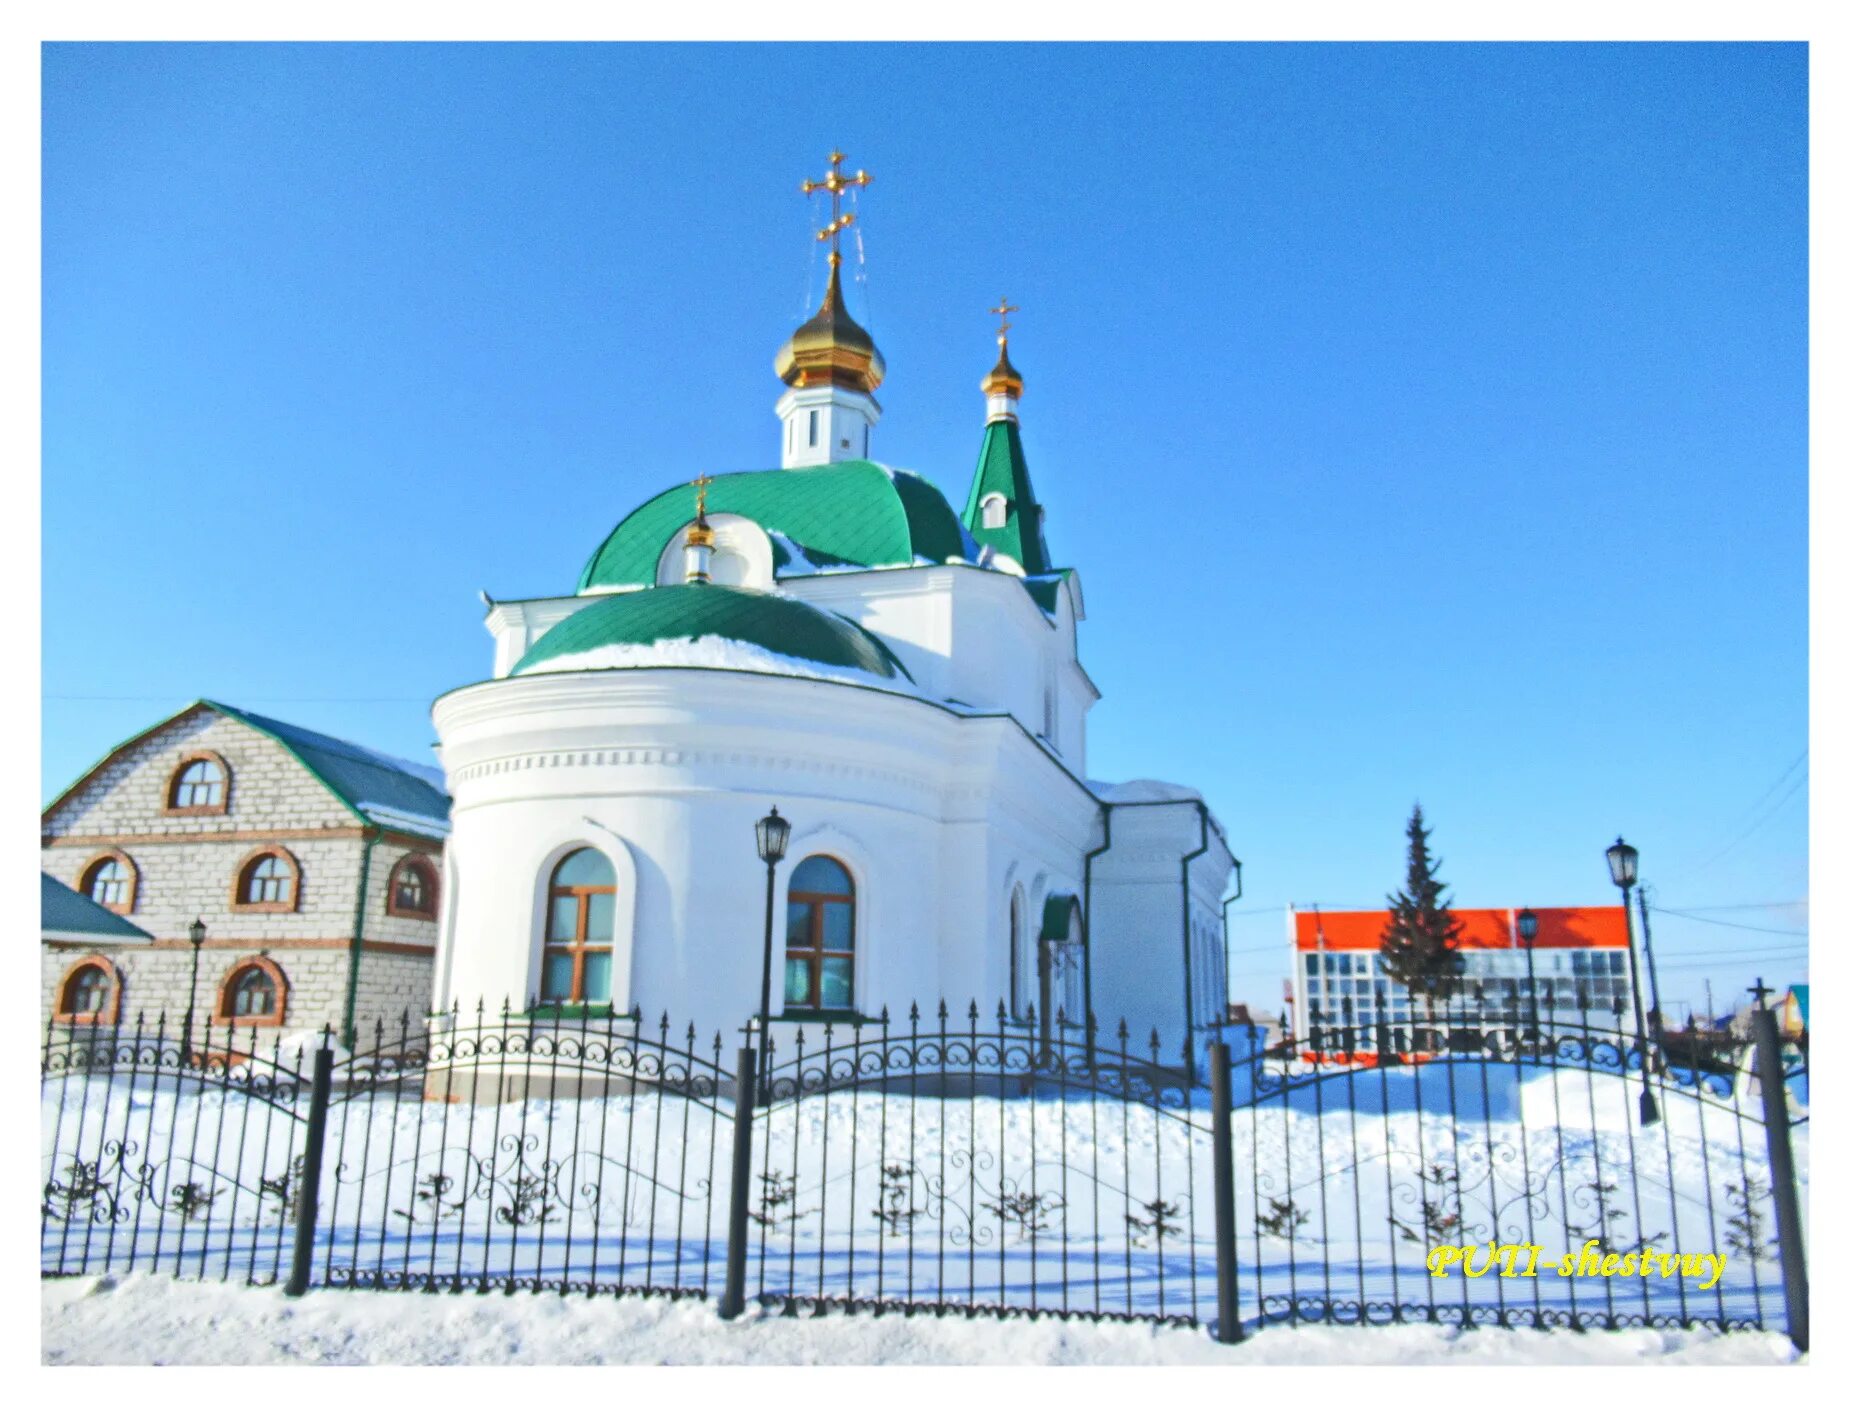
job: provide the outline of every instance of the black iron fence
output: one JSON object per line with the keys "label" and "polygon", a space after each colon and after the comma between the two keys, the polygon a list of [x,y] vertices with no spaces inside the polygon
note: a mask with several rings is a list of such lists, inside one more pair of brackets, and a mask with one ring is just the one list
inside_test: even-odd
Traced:
{"label": "black iron fence", "polygon": [[1809,1084],[1803,1048],[1781,1040],[1763,1012],[1756,1047],[1642,1045],[1589,1022],[1550,1024],[1484,1009],[1395,1028],[1314,1017],[1301,1037],[1263,1048],[1247,1027],[1210,1046],[1208,1086],[1188,1081],[1180,1058],[1124,1028],[1037,1024],[944,1007],[835,1025],[780,1022],[731,1051],[724,1036],[653,1020],[453,1012],[375,1030],[356,1052],[252,1029],[52,1024],[43,1047],[41,1269],[48,1276],[141,1269],[261,1284],[715,1296],[728,1316],[752,1298],[790,1313],[852,1309],[1135,1318],[1208,1326],[1226,1341],[1273,1322],[1776,1328],[1808,1341],[1802,1232]]}

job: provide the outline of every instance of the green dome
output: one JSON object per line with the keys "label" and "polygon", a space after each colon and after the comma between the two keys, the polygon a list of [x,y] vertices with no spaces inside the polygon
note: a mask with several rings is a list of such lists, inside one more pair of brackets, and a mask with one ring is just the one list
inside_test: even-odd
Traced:
{"label": "green dome", "polygon": [[[814,562],[855,567],[903,566],[974,559],[978,549],[939,490],[924,478],[863,459],[813,467],[727,474],[711,479],[706,506],[709,514],[734,513],[790,540]],[[665,491],[634,510],[618,524],[585,567],[577,587],[583,593],[611,587],[654,584],[660,554],[677,532],[695,516],[695,488],[683,483]],[[785,553],[777,546],[778,568],[786,564]]]}
{"label": "green dome", "polygon": [[781,657],[839,669],[856,670],[882,679],[910,679],[910,675],[882,642],[851,620],[783,595],[714,584],[682,584],[609,595],[581,609],[543,635],[520,660],[511,673],[627,667],[620,664],[601,665],[588,657],[581,665],[570,662],[608,647],[641,646],[708,639],[754,646]]}

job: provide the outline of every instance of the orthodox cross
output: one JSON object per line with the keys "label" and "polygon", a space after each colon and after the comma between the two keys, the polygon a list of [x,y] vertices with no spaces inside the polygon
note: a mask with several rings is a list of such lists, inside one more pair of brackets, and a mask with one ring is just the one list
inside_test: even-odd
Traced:
{"label": "orthodox cross", "polygon": [[840,233],[854,223],[855,217],[852,211],[844,214],[841,209],[841,194],[850,187],[863,187],[871,183],[873,177],[864,170],[859,170],[852,176],[845,176],[840,169],[845,156],[837,149],[829,154],[830,170],[822,180],[804,180],[800,189],[806,196],[819,191],[828,191],[831,202],[831,220],[817,235],[818,242],[827,241],[831,243],[830,264],[837,267],[840,263],[839,244]]}
{"label": "orthodox cross", "polygon": [[998,330],[998,341],[1005,343],[1009,329],[1012,325],[1009,320],[1009,315],[1020,310],[1019,305],[1011,305],[1005,297],[1000,300],[998,305],[988,311],[993,314],[998,315],[1001,320]]}
{"label": "orthodox cross", "polygon": [[704,520],[707,492],[707,488],[714,480],[704,472],[690,483],[697,489],[697,517]]}
{"label": "orthodox cross", "polygon": [[1749,994],[1754,997],[1758,1008],[1764,1010],[1766,1006],[1766,998],[1773,994],[1774,989],[1767,987],[1762,978],[1756,977],[1756,984],[1748,989]]}

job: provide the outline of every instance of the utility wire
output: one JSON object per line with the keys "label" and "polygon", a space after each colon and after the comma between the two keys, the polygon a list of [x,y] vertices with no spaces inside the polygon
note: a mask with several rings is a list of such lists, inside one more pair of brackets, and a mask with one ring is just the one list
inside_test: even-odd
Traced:
{"label": "utility wire", "polygon": [[1692,906],[1675,911],[1659,909],[1658,912],[1675,912],[1684,916],[1700,913],[1768,909],[1794,908],[1808,905],[1808,899],[1802,898],[1788,901],[1769,901],[1720,905]]}
{"label": "utility wire", "polygon": [[1653,911],[1658,915],[1671,915],[1691,921],[1738,930],[1771,934],[1779,936],[1809,937],[1809,930],[1796,930],[1788,928],[1776,928],[1708,917],[1696,912],[1659,907]]}
{"label": "utility wire", "polygon": [[1809,751],[1807,746],[1752,805],[1740,814],[1743,819],[1751,818],[1747,826],[1719,849],[1710,853],[1707,858],[1688,868],[1706,868],[1723,858],[1745,840],[1784,806],[1808,780],[1808,774],[1800,777],[1765,811],[1755,817],[1755,813],[1808,761]]}

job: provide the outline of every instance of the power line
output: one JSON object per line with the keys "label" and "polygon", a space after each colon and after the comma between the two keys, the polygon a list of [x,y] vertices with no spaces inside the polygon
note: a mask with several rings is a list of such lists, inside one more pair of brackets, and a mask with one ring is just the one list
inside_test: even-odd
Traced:
{"label": "power line", "polygon": [[1766,909],[1776,909],[1800,907],[1808,905],[1807,897],[1788,901],[1769,901],[1720,905],[1692,906],[1679,910],[1665,910],[1660,908],[1657,912],[1674,912],[1684,916],[1700,913]]}
{"label": "power line", "polygon": [[[1697,864],[1696,868],[1707,868],[1726,856],[1775,815],[1809,781],[1807,774],[1797,777],[1769,808],[1750,821],[1748,825],[1731,840]],[[1742,815],[1750,817],[1808,760],[1809,750],[1808,746],[1799,755],[1761,796]]]}
{"label": "power line", "polygon": [[1654,912],[1659,915],[1670,915],[1705,924],[1746,931],[1793,937],[1809,937],[1809,931],[1786,928],[1775,928],[1707,917],[1692,910],[1678,910],[1659,907]]}

